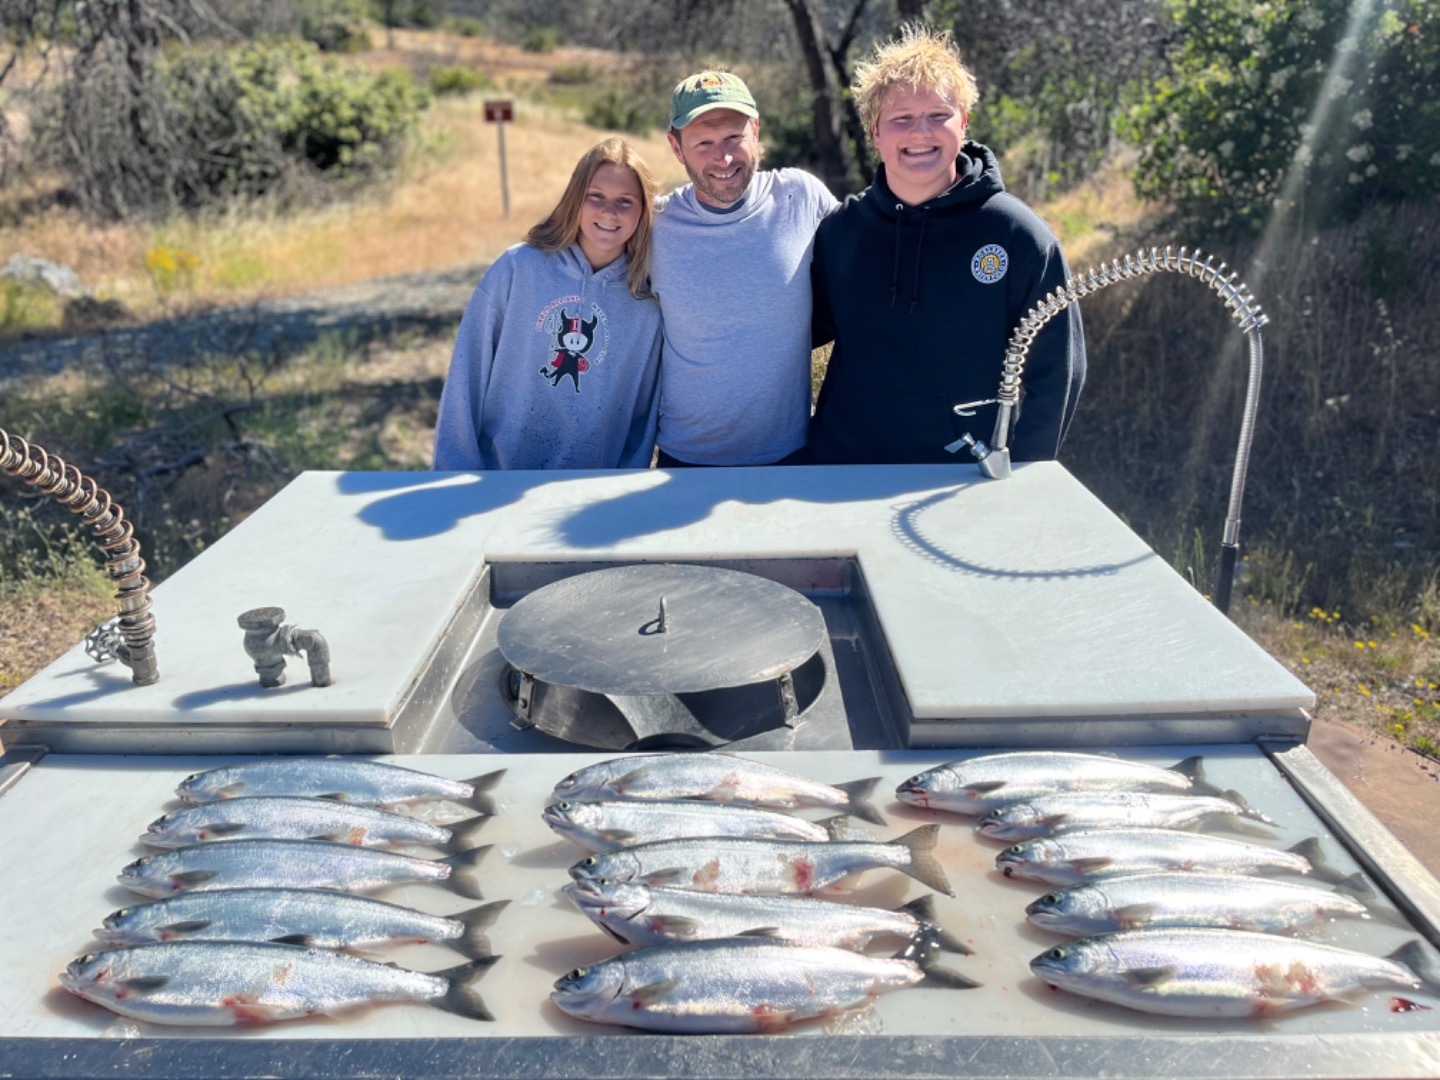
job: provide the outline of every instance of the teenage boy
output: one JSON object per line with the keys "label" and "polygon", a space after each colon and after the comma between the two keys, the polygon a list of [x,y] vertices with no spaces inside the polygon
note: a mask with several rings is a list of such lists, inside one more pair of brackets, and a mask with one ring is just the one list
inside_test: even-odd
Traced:
{"label": "teenage boy", "polygon": [[[996,397],[1008,338],[1030,306],[1066,281],[1069,272],[1056,237],[1034,212],[1004,189],[996,159],[987,147],[966,140],[966,124],[978,96],[974,76],[965,68],[948,33],[907,26],[899,40],[879,47],[870,60],[858,66],[852,90],[862,119],[881,161],[874,184],[827,219],[817,233],[813,266],[816,342],[835,341],[810,430],[809,447],[819,464],[942,462],[958,460],[944,448],[967,431],[988,442],[995,423],[996,405],[980,407],[972,417],[956,416],[954,405]],[[1083,386],[1086,364],[1080,312],[1073,304],[1047,325],[1032,345],[1022,378],[1023,397],[1009,446],[1014,460],[1053,459],[1060,448]]]}

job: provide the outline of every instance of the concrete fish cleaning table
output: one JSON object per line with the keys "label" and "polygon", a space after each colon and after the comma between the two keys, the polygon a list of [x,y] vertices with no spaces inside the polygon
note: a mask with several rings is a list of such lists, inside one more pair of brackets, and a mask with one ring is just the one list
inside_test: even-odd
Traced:
{"label": "concrete fish cleaning table", "polygon": [[[1025,965],[1054,938],[1023,926],[1023,905],[1043,890],[998,878],[989,845],[962,818],[943,819],[941,857],[958,897],[941,903],[941,919],[971,941],[978,955],[955,963],[983,984],[979,991],[905,990],[836,1025],[808,1024],[793,1037],[654,1037],[579,1024],[548,1005],[548,985],[565,970],[608,954],[608,942],[555,894],[577,852],[545,829],[538,812],[556,779],[606,752],[586,743],[578,697],[602,692],[627,724],[681,708],[705,721],[709,689],[676,685],[663,710],[639,708],[626,688],[549,685],[549,711],[499,631],[509,611],[587,571],[655,565],[661,592],[635,607],[651,632],[712,633],[716,651],[748,644],[749,632],[691,607],[691,567],[744,572],[791,588],[813,602],[823,622],[816,661],[775,676],[783,718],[739,733],[729,747],[833,783],[878,774],[886,838],[931,818],[888,798],[896,783],[923,767],[982,748],[1082,746],[1164,764],[1201,752],[1213,776],[1277,820],[1275,845],[1317,835],[1336,867],[1363,870],[1382,892],[1385,920],[1326,930],[1321,938],[1384,954],[1409,937],[1440,943],[1440,886],[1303,747],[1313,695],[1213,608],[1058,464],[1034,462],[991,484],[973,466],[729,469],[606,473],[306,474],[154,592],[160,681],[136,687],[120,664],[95,665],[79,646],[0,701],[0,894],[15,913],[0,939],[0,1075],[971,1076],[1440,1076],[1440,1002],[1416,995],[1424,1009],[1391,1012],[1380,992],[1353,1006],[1316,1008],[1273,1022],[1182,1023],[1084,1002],[1045,989]],[[503,959],[481,987],[498,1019],[485,1026],[414,1006],[381,1006],[353,1017],[249,1030],[166,1031],[125,1024],[57,989],[55,974],[92,944],[86,935],[108,911],[133,900],[113,880],[184,774],[241,754],[364,752],[459,778],[504,761],[486,897],[513,901],[490,934]],[[304,662],[291,658],[284,686],[262,688],[236,618],[267,606],[326,640],[332,686],[309,686]],[[860,898],[898,905],[921,891],[908,878],[866,876]],[[456,910],[457,898],[421,888],[386,896],[428,910]],[[415,967],[444,967],[450,960],[414,954]]]}

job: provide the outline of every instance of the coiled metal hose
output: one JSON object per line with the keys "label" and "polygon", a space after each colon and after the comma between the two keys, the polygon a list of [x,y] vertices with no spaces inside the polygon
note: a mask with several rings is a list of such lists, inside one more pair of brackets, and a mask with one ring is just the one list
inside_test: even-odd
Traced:
{"label": "coiled metal hose", "polygon": [[1162,250],[1153,247],[1098,266],[1068,280],[1065,285],[1036,303],[1015,328],[1007,347],[998,399],[999,407],[991,452],[1002,451],[1007,447],[1011,415],[1020,398],[1021,376],[1031,345],[1045,324],[1075,301],[1119,281],[1135,279],[1163,271],[1180,273],[1199,280],[1220,296],[1237,325],[1247,336],[1249,351],[1249,374],[1231,488],[1214,603],[1223,613],[1228,610],[1238,547],[1239,521],[1257,410],[1263,363],[1261,328],[1269,322],[1247,287],[1222,263],[1215,265],[1215,257],[1181,247],[1176,254],[1169,245]]}
{"label": "coiled metal hose", "polygon": [[79,515],[107,554],[107,571],[117,586],[120,642],[113,654],[132,670],[132,681],[137,685],[151,685],[160,678],[153,643],[155,621],[151,612],[150,581],[144,576],[145,564],[131,523],[125,519],[123,509],[112,501],[110,494],[62,459],[0,428],[0,472],[17,478]]}

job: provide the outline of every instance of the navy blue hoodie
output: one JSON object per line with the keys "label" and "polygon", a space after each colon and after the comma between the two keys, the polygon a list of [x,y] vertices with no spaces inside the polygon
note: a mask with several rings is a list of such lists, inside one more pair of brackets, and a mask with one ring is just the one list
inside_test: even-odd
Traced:
{"label": "navy blue hoodie", "polygon": [[[994,430],[997,406],[982,406],[972,418],[954,415],[953,405],[996,397],[1009,335],[1034,303],[1065,282],[1069,272],[1057,240],[1043,221],[1020,200],[1006,192],[993,154],[981,144],[966,142],[957,160],[958,182],[947,191],[917,206],[906,206],[888,189],[882,164],[872,188],[849,199],[818,226],[812,268],[816,344],[835,343],[809,432],[809,446],[818,464],[903,463],[973,461],[966,450],[952,456],[943,448],[966,431],[989,444]],[[1049,322],[1030,348],[1022,376],[1022,399],[1009,444],[1016,461],[1055,458],[1078,400],[1087,367],[1079,308],[1073,304]]]}

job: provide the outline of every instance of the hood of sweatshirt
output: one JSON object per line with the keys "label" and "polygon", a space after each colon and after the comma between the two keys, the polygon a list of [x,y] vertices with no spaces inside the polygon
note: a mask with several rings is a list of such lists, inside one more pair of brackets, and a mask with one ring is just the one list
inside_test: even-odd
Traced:
{"label": "hood of sweatshirt", "polygon": [[922,277],[919,271],[923,257],[927,225],[932,219],[965,213],[1005,190],[997,159],[987,146],[967,140],[956,160],[957,181],[943,192],[922,203],[912,206],[903,203],[889,188],[883,163],[879,166],[874,183],[861,197],[866,209],[894,226],[894,253],[890,278],[890,302],[893,307],[897,302],[901,279],[902,229],[908,224],[918,223],[919,232],[913,259],[913,293],[908,302],[912,311],[920,305]]}

